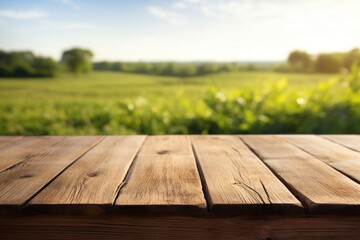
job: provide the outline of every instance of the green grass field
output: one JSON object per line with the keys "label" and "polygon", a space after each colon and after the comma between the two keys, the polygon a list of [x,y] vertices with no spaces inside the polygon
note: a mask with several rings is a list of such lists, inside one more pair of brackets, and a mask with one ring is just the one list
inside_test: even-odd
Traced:
{"label": "green grass field", "polygon": [[66,135],[89,134],[162,134],[235,133],[360,133],[360,71],[355,71],[351,74],[342,76],[315,74],[289,74],[269,72],[236,72],[186,78],[166,77],[108,72],[94,72],[88,75],[76,76],[66,74],[50,79],[0,79],[0,135]]}
{"label": "green grass field", "polygon": [[141,96],[150,100],[155,100],[162,99],[167,102],[175,95],[181,94],[184,97],[195,100],[202,97],[210,87],[216,87],[225,91],[230,90],[239,89],[250,86],[256,88],[261,88],[263,83],[268,82],[275,82],[285,78],[289,80],[289,86],[301,90],[315,85],[334,76],[326,74],[291,74],[268,72],[238,72],[218,74],[198,77],[181,78],[143,75],[111,72],[94,72],[90,74],[77,77],[72,75],[63,75],[56,78],[32,79],[0,79],[0,103],[24,101],[28,103],[35,101],[74,101],[83,100],[87,101],[120,100],[133,100]]}

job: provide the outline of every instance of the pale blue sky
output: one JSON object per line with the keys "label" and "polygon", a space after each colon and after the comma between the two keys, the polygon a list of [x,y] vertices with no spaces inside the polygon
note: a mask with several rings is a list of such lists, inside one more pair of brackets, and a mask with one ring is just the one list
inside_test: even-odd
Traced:
{"label": "pale blue sky", "polygon": [[0,0],[0,49],[9,50],[33,50],[36,54],[47,55],[59,59],[63,50],[76,46],[89,48],[95,51],[95,60],[174,60],[183,61],[206,60],[229,61],[283,60],[292,49],[302,49],[316,53],[326,51],[345,51],[355,47],[360,47],[360,1],[356,0],[190,0],[136,0],[130,1],[116,0],[31,0]]}

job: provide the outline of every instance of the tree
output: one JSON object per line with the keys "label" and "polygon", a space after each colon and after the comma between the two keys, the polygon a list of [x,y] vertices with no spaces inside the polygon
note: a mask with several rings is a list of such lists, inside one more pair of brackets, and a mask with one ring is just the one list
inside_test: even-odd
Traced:
{"label": "tree", "polygon": [[63,52],[62,59],[61,61],[67,66],[70,71],[76,74],[92,71],[92,65],[91,60],[94,55],[93,54],[90,50],[86,49],[76,48],[74,48]]}
{"label": "tree", "polygon": [[288,63],[296,70],[305,71],[309,70],[312,64],[312,60],[311,55],[303,51],[299,51],[298,50],[291,52],[288,57]]}
{"label": "tree", "polygon": [[344,58],[343,66],[349,70],[351,69],[352,65],[357,64],[359,67],[360,65],[360,49],[356,48],[347,53]]}
{"label": "tree", "polygon": [[339,59],[339,58],[332,54],[319,54],[315,62],[315,69],[317,72],[326,73],[335,73],[339,71],[341,67],[341,62]]}

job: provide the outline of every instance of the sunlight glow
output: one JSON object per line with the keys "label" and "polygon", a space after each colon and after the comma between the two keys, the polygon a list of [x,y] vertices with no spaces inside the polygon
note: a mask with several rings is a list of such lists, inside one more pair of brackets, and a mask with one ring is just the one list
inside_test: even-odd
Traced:
{"label": "sunlight glow", "polygon": [[97,3],[85,1],[43,0],[44,4],[39,5],[29,0],[26,5],[15,1],[11,4],[0,3],[0,35],[0,47],[4,49],[33,49],[41,54],[50,55],[57,58],[63,49],[73,46],[84,46],[92,49],[97,53],[95,60],[178,60],[182,61],[209,60],[223,61],[254,60],[284,60],[289,52],[295,49],[302,49],[314,53],[334,51],[347,51],[360,45],[360,1],[354,0],[283,1],[276,0],[180,0],[164,1],[160,0],[142,1],[136,3],[125,3],[125,1],[102,1]]}

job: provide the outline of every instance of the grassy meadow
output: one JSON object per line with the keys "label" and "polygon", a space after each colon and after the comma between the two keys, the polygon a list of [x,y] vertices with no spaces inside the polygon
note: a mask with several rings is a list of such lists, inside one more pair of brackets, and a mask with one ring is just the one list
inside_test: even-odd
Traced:
{"label": "grassy meadow", "polygon": [[234,72],[215,74],[203,76],[182,78],[123,73],[117,72],[102,72],[96,71],[89,74],[75,76],[72,74],[63,74],[55,78],[0,78],[0,103],[42,102],[85,101],[89,102],[102,101],[134,100],[139,97],[143,97],[150,100],[159,100],[170,101],[175,95],[180,95],[188,99],[194,100],[201,99],[209,89],[215,87],[225,91],[230,91],[250,86],[254,88],[262,88],[264,83],[273,82],[283,79],[289,80],[289,87],[303,90],[316,85],[320,82],[331,78],[335,76],[334,74],[308,74],[286,73],[264,72]]}
{"label": "grassy meadow", "polygon": [[263,72],[232,72],[185,78],[98,71],[78,76],[66,74],[53,78],[0,79],[0,135],[63,135],[86,134],[174,134],[197,133],[334,133],[359,132],[358,122],[360,114],[358,91],[356,85],[359,80],[358,72],[345,76],[330,74],[306,74]]}

